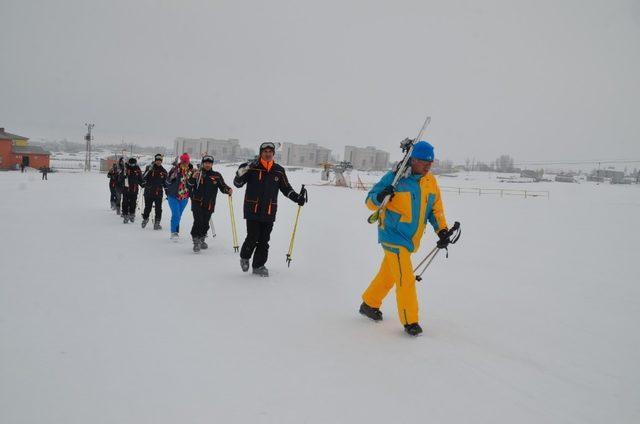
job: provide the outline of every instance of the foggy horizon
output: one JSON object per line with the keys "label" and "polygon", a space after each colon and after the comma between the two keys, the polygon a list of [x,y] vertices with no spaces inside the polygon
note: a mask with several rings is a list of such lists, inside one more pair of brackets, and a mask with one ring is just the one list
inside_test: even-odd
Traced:
{"label": "foggy horizon", "polygon": [[467,157],[488,163],[504,153],[520,161],[640,159],[640,123],[635,117],[640,97],[640,4],[632,1],[596,2],[461,2],[362,2],[309,4],[287,1],[252,3],[187,1],[183,2],[22,2],[9,0],[1,3],[0,12],[7,18],[0,48],[3,58],[14,65],[0,69],[4,103],[0,103],[0,126],[31,139],[82,141],[85,121],[94,123],[95,143],[106,144],[121,142],[172,147],[175,137],[238,138],[242,147],[254,147],[264,140],[305,144],[313,141],[342,156],[345,145],[372,146],[388,151],[393,161],[400,156],[399,140],[414,136],[427,113],[433,119],[425,138],[436,147],[436,157],[462,163]]}

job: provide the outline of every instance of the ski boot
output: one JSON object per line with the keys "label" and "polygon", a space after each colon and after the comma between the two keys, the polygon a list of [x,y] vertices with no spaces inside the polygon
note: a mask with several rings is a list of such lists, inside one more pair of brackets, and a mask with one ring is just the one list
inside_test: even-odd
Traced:
{"label": "ski boot", "polygon": [[115,202],[112,201],[111,204],[111,210],[115,210],[116,209],[116,205]]}
{"label": "ski boot", "polygon": [[119,217],[121,214],[120,206],[118,205],[116,205],[116,209],[115,207],[116,213]]}
{"label": "ski boot", "polygon": [[144,216],[141,224],[142,228],[145,228],[149,220],[148,218],[144,218]]}
{"label": "ski boot", "polygon": [[253,273],[254,275],[258,275],[262,277],[267,277],[269,276],[269,272],[268,269],[264,266],[260,266],[262,267],[254,268],[253,269]]}
{"label": "ski boot", "polygon": [[412,336],[416,336],[420,335],[423,331],[419,324],[417,323],[413,323],[411,324],[404,325],[406,333]]}
{"label": "ski boot", "polygon": [[129,214],[129,220],[132,224],[134,221],[135,215],[133,214]]}
{"label": "ski boot", "polygon": [[177,232],[172,232],[170,238],[170,240],[174,242],[178,242],[179,238],[179,233]]}
{"label": "ski boot", "polygon": [[208,244],[205,242],[205,238],[207,237],[200,237],[200,247],[202,250],[206,250],[208,248]]}
{"label": "ski boot", "polygon": [[123,223],[126,224],[128,223],[129,217],[127,214],[124,214],[122,215],[123,219]]}
{"label": "ski boot", "polygon": [[243,272],[247,272],[249,269],[249,259],[240,258],[240,264]]}
{"label": "ski boot", "polygon": [[201,249],[200,240],[200,238],[198,237],[193,237],[193,252],[195,253],[199,253]]}
{"label": "ski boot", "polygon": [[360,307],[359,312],[360,314],[364,315],[374,321],[381,321],[383,318],[382,313],[379,308],[375,308],[371,307],[364,302],[363,302]]}
{"label": "ski boot", "polygon": [[154,221],[154,225],[153,229],[156,230],[161,230],[162,228],[160,224],[160,222],[161,221],[158,220]]}

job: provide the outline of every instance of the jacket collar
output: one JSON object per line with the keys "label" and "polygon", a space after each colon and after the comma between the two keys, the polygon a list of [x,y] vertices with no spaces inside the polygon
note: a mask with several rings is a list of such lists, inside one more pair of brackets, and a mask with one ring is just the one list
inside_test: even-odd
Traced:
{"label": "jacket collar", "polygon": [[263,160],[260,157],[259,162],[263,169],[264,169],[268,172],[271,170],[274,164],[274,162],[273,160],[269,162]]}

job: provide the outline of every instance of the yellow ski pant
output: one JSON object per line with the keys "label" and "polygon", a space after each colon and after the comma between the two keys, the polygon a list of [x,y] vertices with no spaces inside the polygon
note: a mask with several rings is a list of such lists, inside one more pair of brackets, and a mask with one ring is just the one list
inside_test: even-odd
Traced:
{"label": "yellow ski pant", "polygon": [[363,294],[362,299],[368,305],[375,308],[380,308],[383,300],[395,284],[396,288],[396,296],[399,318],[403,325],[417,323],[419,319],[419,311],[415,283],[415,279],[409,251],[405,248],[401,247],[384,247],[384,257],[379,271]]}

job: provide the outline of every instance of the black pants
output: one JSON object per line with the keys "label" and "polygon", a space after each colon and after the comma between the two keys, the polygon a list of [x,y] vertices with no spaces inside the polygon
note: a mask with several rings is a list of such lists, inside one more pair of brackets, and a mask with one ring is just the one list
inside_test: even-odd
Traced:
{"label": "black pants", "polygon": [[114,190],[115,196],[115,205],[117,210],[120,210],[122,202],[123,193],[121,189],[116,187]]}
{"label": "black pants", "polygon": [[136,205],[137,201],[137,193],[131,193],[125,190],[122,197],[122,215],[131,215],[135,214]]}
{"label": "black pants", "polygon": [[192,211],[194,219],[193,225],[191,231],[192,237],[206,237],[208,231],[210,227],[209,222],[213,211],[206,208],[204,208],[197,204],[192,203]]}
{"label": "black pants", "polygon": [[270,235],[273,228],[273,222],[263,222],[251,220],[246,220],[247,228],[247,236],[242,246],[240,254],[241,258],[248,259],[253,255],[252,268],[258,268],[266,264],[268,254]]}
{"label": "black pants", "polygon": [[48,180],[47,173],[42,173],[42,180]]}
{"label": "black pants", "polygon": [[162,195],[158,196],[148,196],[144,195],[145,205],[144,210],[142,216],[145,220],[149,218],[151,210],[155,202],[155,216],[154,220],[158,223],[161,219],[162,213]]}
{"label": "black pants", "polygon": [[113,187],[109,186],[110,190],[110,202],[114,207],[116,204],[118,199],[117,197],[117,193],[115,187]]}

